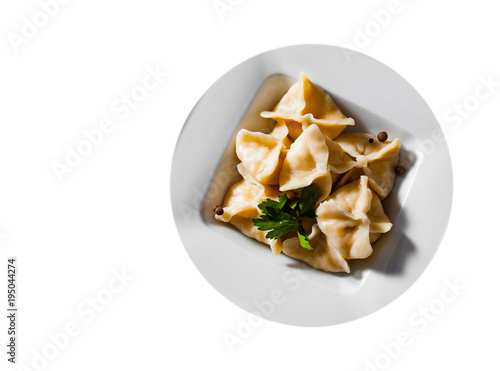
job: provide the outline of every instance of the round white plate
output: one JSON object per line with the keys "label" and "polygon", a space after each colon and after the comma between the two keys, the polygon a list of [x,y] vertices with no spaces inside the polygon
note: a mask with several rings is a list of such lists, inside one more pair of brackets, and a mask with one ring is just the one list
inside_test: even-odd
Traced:
{"label": "round white plate", "polygon": [[[440,126],[427,104],[411,85],[387,66],[365,55],[335,46],[315,45],[297,45],[269,51],[249,59],[228,72],[209,88],[196,105],[187,119],[177,144],[172,165],[171,194],[174,216],[180,236],[190,257],[203,276],[224,296],[250,313],[281,323],[310,326],[331,325],[351,321],[374,312],[394,300],[414,283],[423,272],[436,252],[446,228],[451,208],[452,196],[452,175],[450,157]],[[259,117],[261,110],[271,110],[292,83],[299,79],[300,72],[305,72],[311,81],[327,91],[345,114],[355,119],[357,125],[347,130],[376,133],[386,130],[391,138],[399,137],[402,141],[401,162],[407,170],[404,176],[397,178],[393,191],[384,201],[384,208],[394,225],[393,229],[374,244],[374,253],[367,260],[351,261],[351,274],[334,274],[316,270],[283,254],[275,257],[267,246],[248,238],[232,227],[214,220],[211,208],[213,204],[221,204],[228,187],[237,179],[234,140],[237,131],[242,127],[252,130],[270,130],[270,121]]]}

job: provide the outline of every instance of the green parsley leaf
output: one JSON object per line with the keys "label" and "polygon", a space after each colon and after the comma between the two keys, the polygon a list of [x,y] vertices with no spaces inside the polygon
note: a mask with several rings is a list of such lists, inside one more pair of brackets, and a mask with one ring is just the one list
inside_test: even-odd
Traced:
{"label": "green parsley leaf", "polygon": [[319,198],[319,194],[315,193],[314,194],[315,186],[316,185],[312,184],[310,186],[306,187],[302,190],[300,198],[296,207],[297,211],[297,216],[304,216],[312,218],[316,218],[314,207]]}
{"label": "green parsley leaf", "polygon": [[303,189],[299,199],[295,201],[290,200],[286,194],[278,195],[278,201],[267,198],[265,201],[261,202],[258,206],[262,213],[258,218],[252,220],[255,226],[262,231],[270,231],[266,234],[266,238],[278,239],[291,232],[296,231],[300,242],[301,246],[308,250],[312,250],[310,242],[301,222],[298,218],[303,217],[316,218],[314,207],[320,196],[314,193],[314,184]]}
{"label": "green parsley leaf", "polygon": [[312,246],[310,245],[310,241],[302,225],[301,224],[297,230],[297,231],[300,244],[302,247],[308,250],[313,250]]}
{"label": "green parsley leaf", "polygon": [[268,213],[268,208],[271,209],[282,210],[285,205],[289,199],[288,198],[286,194],[283,194],[278,196],[278,201],[273,200],[269,198],[268,198],[263,202],[258,205],[259,209],[261,209],[265,215]]}

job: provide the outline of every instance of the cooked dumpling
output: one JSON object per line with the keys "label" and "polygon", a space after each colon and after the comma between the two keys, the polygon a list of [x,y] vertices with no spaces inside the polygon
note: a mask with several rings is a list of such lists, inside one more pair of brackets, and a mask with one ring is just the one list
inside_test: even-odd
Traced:
{"label": "cooked dumpling", "polygon": [[368,187],[368,180],[367,176],[362,176],[357,181],[349,183],[336,191],[325,201],[318,206],[316,213],[319,227],[333,245],[345,259],[361,259],[370,256],[372,252],[370,233],[386,233],[392,226],[384,212],[377,195]]}
{"label": "cooked dumpling", "polygon": [[330,138],[335,138],[344,130],[347,125],[354,125],[354,119],[346,117],[336,105],[331,97],[325,92],[310,81],[303,72],[299,81],[292,86],[277,105],[272,112],[266,111],[262,112],[261,116],[267,118],[284,119],[289,128],[289,134],[292,139],[296,139],[309,125],[316,124],[325,135]]}
{"label": "cooked dumpling", "polygon": [[242,162],[247,171],[259,182],[266,185],[278,184],[280,170],[283,163],[284,155],[282,151],[284,148],[283,141],[272,135],[259,132],[252,132],[242,128],[237,134],[236,143],[236,152],[237,156]]}
{"label": "cooked dumpling", "polygon": [[391,230],[392,224],[389,219],[384,210],[380,199],[376,193],[372,191],[372,199],[370,208],[367,215],[370,220],[370,243],[375,242],[382,234],[387,232]]}
{"label": "cooked dumpling", "polygon": [[362,166],[355,161],[348,155],[344,151],[340,145],[334,141],[330,139],[325,137],[325,141],[327,145],[329,152],[328,160],[329,168],[331,175],[332,179],[332,183],[335,183],[340,176],[345,173],[356,167]]}
{"label": "cooked dumpling", "polygon": [[[216,219],[221,221],[228,222],[235,216],[239,216],[247,218],[255,218],[259,216],[259,210],[257,206],[264,198],[265,188],[257,183],[255,183],[245,179],[241,179],[241,180],[232,185],[225,196],[224,202],[222,206],[224,211],[223,215],[215,215]],[[272,194],[268,196],[277,196],[278,191],[276,194]],[[274,188],[268,187],[268,191]]]}
{"label": "cooked dumpling", "polygon": [[291,146],[285,158],[279,178],[280,191],[285,191],[299,189],[315,183],[320,193],[320,201],[324,200],[331,192],[332,182],[328,167],[329,151],[323,135],[317,125],[311,125],[303,132]]}
{"label": "cooked dumpling", "polygon": [[[281,240],[264,238],[267,232],[258,230],[251,220],[259,217],[260,213],[257,205],[267,198],[276,199],[278,198],[279,191],[277,186],[264,186],[253,181],[252,178],[245,178],[232,185],[226,194],[222,207],[223,209],[223,215],[215,215],[215,218],[220,221],[227,222],[233,225],[246,235],[259,241],[268,244],[276,255],[281,251]],[[244,173],[245,169],[239,164],[238,170],[248,176],[249,175]]]}
{"label": "cooked dumpling", "polygon": [[350,272],[349,266],[345,259],[342,257],[334,246],[326,237],[317,224],[312,225],[312,231],[308,236],[313,250],[305,250],[300,244],[298,237],[289,238],[284,241],[282,251],[287,255],[296,259],[303,261],[314,268],[330,272]]}
{"label": "cooked dumpling", "polygon": [[389,219],[384,210],[380,199],[377,194],[372,191],[372,196],[370,208],[367,214],[370,221],[370,233],[385,233],[391,230],[392,224]]}
{"label": "cooked dumpling", "polygon": [[361,168],[352,168],[341,180],[338,186],[357,180],[362,173],[369,178],[369,183],[373,190],[383,199],[389,194],[392,189],[396,175],[394,170],[398,163],[399,159],[399,153],[401,146],[401,140],[398,138],[392,141],[379,142],[374,136],[364,133],[344,133],[334,140],[342,147],[345,152],[354,158]]}
{"label": "cooked dumpling", "polygon": [[286,149],[290,148],[292,142],[288,136],[289,132],[289,129],[285,121],[286,120],[279,119],[278,118],[277,123],[270,134],[272,136],[281,141]]}
{"label": "cooked dumpling", "polygon": [[372,254],[372,250],[369,238],[369,221],[366,215],[369,209],[371,202],[371,192],[367,186],[367,181],[366,177],[362,177],[363,181],[357,181],[343,187],[337,191],[326,201],[320,204],[316,211],[318,224],[320,228],[326,235],[329,240],[338,250],[343,257],[349,259],[365,258]]}

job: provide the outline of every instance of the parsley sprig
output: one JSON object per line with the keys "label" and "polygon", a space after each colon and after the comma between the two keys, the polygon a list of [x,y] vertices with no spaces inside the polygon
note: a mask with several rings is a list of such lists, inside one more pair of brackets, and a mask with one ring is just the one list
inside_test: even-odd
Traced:
{"label": "parsley sprig", "polygon": [[314,207],[319,198],[319,194],[314,193],[315,185],[311,184],[303,189],[298,200],[293,201],[285,194],[279,195],[277,201],[269,198],[257,205],[262,212],[259,218],[252,220],[255,226],[262,231],[270,231],[266,234],[266,238],[274,239],[278,239],[290,232],[297,231],[298,238],[301,246],[308,250],[312,250],[309,239],[302,225],[302,223],[298,218],[303,217],[316,218]]}

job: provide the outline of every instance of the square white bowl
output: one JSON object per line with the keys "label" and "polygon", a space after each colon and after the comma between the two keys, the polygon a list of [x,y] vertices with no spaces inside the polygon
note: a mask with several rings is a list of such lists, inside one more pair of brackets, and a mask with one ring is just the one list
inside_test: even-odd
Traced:
{"label": "square white bowl", "polygon": [[[425,269],[439,246],[450,214],[452,197],[452,178],[450,158],[446,143],[434,143],[434,151],[423,154],[420,144],[443,133],[434,115],[422,98],[409,83],[385,65],[365,55],[338,47],[321,45],[299,45],[269,51],[247,60],[224,75],[204,94],[187,119],[177,144],[172,166],[171,191],[174,215],[179,232],[189,255],[204,277],[222,294],[245,310],[281,323],[310,326],[329,325],[350,321],[376,311],[396,298],[409,287]],[[240,129],[269,132],[275,122],[260,117],[260,111],[271,110],[292,84],[298,79],[300,72],[305,72],[312,81],[330,94],[346,116],[354,118],[356,125],[345,131],[377,133],[385,129],[391,138],[402,139],[400,161],[408,171],[401,177],[397,177],[393,190],[382,204],[393,224],[393,229],[374,244],[374,253],[367,259],[350,262],[351,274],[335,274],[316,270],[283,254],[274,256],[268,246],[246,237],[230,225],[214,221],[212,210],[213,204],[221,204],[227,190],[239,177],[234,147],[236,133]],[[271,300],[280,292],[282,300]]]}

